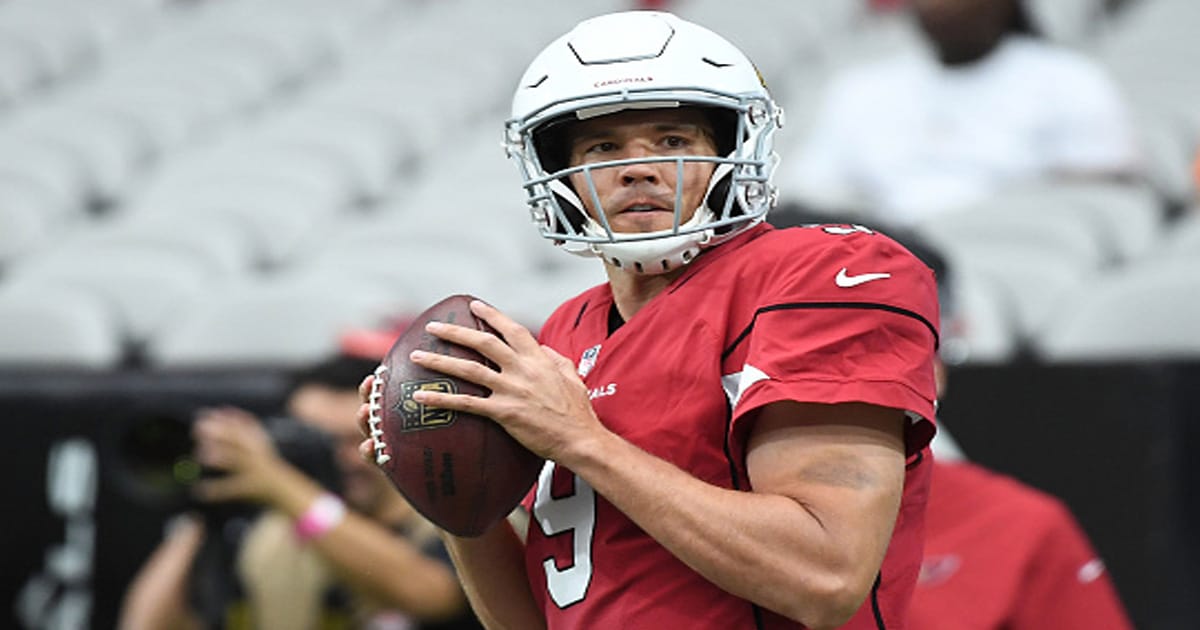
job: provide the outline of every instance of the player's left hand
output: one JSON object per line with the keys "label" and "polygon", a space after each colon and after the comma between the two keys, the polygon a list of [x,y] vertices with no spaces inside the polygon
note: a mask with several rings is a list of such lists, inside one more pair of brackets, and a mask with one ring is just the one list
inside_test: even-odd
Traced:
{"label": "player's left hand", "polygon": [[527,329],[493,307],[481,301],[473,301],[469,307],[475,315],[489,324],[499,335],[451,324],[431,322],[426,331],[444,340],[474,349],[498,366],[498,371],[480,363],[439,354],[417,351],[411,355],[412,361],[422,367],[479,384],[492,392],[488,398],[423,390],[414,394],[414,399],[423,404],[486,416],[496,421],[527,448],[542,457],[560,461],[568,449],[586,444],[588,439],[607,432],[592,409],[586,387],[570,361],[550,348],[540,345]]}
{"label": "player's left hand", "polygon": [[200,480],[193,486],[198,499],[206,502],[244,500],[269,503],[277,493],[277,485],[280,481],[279,470],[287,465],[278,453],[266,430],[255,416],[243,410],[231,407],[219,407],[200,411],[193,426],[193,438],[196,444],[195,455],[200,464],[223,472],[223,475]]}

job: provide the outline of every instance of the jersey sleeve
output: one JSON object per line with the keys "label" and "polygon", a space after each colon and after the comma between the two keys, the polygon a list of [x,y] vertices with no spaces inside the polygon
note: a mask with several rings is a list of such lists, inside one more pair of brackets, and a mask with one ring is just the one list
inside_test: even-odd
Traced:
{"label": "jersey sleeve", "polygon": [[738,453],[743,453],[748,414],[764,405],[783,400],[822,403],[859,402],[905,410],[910,420],[905,432],[906,451],[911,455],[926,447],[934,432],[935,381],[933,364],[937,346],[938,311],[936,286],[931,270],[895,241],[883,235],[851,226],[817,226],[802,242],[785,246],[796,251],[767,273],[753,320],[730,356],[736,363],[728,368],[737,373],[731,439]]}

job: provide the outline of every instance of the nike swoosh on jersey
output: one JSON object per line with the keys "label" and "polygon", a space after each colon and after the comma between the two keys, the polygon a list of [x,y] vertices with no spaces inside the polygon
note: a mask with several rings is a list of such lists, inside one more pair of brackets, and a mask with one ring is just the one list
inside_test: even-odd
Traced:
{"label": "nike swoosh on jersey", "polygon": [[837,274],[835,278],[835,282],[839,287],[846,288],[857,286],[871,281],[890,278],[892,274],[884,272],[867,273],[855,275],[847,275],[847,268],[843,267]]}

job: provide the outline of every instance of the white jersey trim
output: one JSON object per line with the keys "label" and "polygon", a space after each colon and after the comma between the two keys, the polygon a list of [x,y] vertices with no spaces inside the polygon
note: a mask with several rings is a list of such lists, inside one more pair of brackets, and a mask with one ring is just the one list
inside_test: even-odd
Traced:
{"label": "white jersey trim", "polygon": [[726,375],[721,378],[722,386],[729,401],[731,408],[735,408],[743,393],[749,389],[754,383],[764,380],[769,380],[769,376],[761,370],[749,364],[744,364],[742,371]]}

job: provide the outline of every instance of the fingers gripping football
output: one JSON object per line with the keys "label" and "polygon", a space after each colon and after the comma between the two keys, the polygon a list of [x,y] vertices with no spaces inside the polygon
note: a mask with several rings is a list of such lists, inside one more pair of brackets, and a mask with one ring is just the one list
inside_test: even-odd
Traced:
{"label": "fingers gripping football", "polygon": [[455,358],[418,353],[412,356],[413,362],[426,368],[478,383],[491,391],[488,397],[466,396],[437,391],[420,391],[413,397],[423,404],[454,409],[492,418],[527,448],[546,458],[558,459],[566,448],[594,431],[603,430],[589,403],[586,388],[569,361],[548,348],[542,347],[525,328],[490,306],[479,302],[471,304],[472,312],[501,334],[502,338],[457,326],[431,325],[428,330],[447,342],[472,348],[490,360],[497,368],[477,364],[473,366]]}
{"label": "fingers gripping football", "polygon": [[486,415],[493,386],[503,385],[502,370],[492,356],[509,363],[512,350],[469,310],[470,296],[452,296],[430,307],[397,339],[380,366],[360,387],[361,404],[357,420],[366,439],[360,445],[360,455],[376,463],[416,509],[451,534],[477,536],[512,510],[535,480],[543,462]]}

